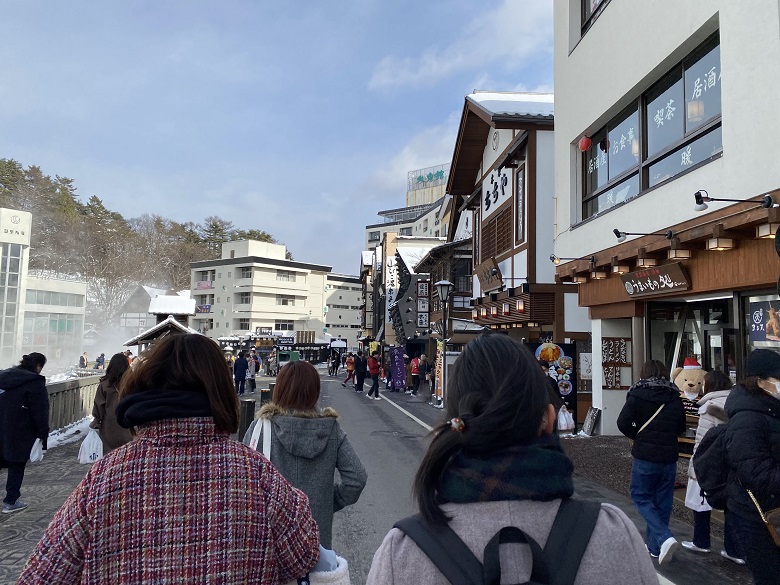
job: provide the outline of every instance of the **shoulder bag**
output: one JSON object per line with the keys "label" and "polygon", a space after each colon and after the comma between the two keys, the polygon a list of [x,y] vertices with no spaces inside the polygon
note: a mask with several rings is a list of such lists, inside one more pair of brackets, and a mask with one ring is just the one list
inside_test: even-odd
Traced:
{"label": "shoulder bag", "polygon": [[776,508],[764,512],[751,490],[748,489],[747,492],[754,504],[763,522],[767,528],[773,541],[776,546],[780,547],[780,508]]}
{"label": "shoulder bag", "polygon": [[637,434],[638,434],[644,430],[657,416],[663,409],[667,403],[663,403],[656,411],[640,428],[637,432]]}
{"label": "shoulder bag", "polygon": [[271,456],[271,421],[268,419],[261,419],[263,418],[257,420],[250,441],[250,448],[257,450],[257,448],[261,431],[263,435],[262,444],[262,453],[270,462]]}

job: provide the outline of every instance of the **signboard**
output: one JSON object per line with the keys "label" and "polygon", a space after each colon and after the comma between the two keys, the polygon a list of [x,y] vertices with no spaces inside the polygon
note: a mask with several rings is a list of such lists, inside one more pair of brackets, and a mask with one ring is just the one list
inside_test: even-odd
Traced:
{"label": "signboard", "polygon": [[437,339],[436,348],[435,379],[434,394],[440,401],[443,396],[443,374],[442,367],[444,356],[444,346],[443,341]]}
{"label": "signboard", "polygon": [[780,300],[774,301],[749,302],[750,323],[748,324],[751,343],[771,341],[780,342]]}
{"label": "signboard", "polygon": [[211,305],[209,304],[202,304],[200,305],[196,305],[196,314],[199,313],[210,313],[211,311]]}
{"label": "signboard", "polygon": [[600,413],[600,409],[594,407],[590,407],[586,416],[581,432],[588,436],[592,436]]}
{"label": "signboard", "polygon": [[602,337],[602,357],[603,387],[606,389],[628,389],[631,385],[631,375],[632,359],[631,338],[624,338]]}
{"label": "signboard", "polygon": [[577,395],[577,360],[575,344],[557,344],[548,342],[539,344],[528,344],[537,359],[549,362],[549,376],[557,383],[559,395],[569,411],[576,421]]}
{"label": "signboard", "polygon": [[416,326],[419,328],[429,328],[429,315],[428,311],[423,313],[417,313],[417,322]]}
{"label": "signboard", "polygon": [[385,272],[386,311],[385,318],[386,322],[390,322],[391,318],[389,313],[389,309],[396,300],[399,284],[399,280],[396,257],[392,256],[386,257]]}
{"label": "signboard", "polygon": [[418,298],[417,303],[417,313],[428,313],[430,310],[429,298]]}
{"label": "signboard", "polygon": [[399,390],[404,390],[406,387],[406,375],[404,357],[404,347],[394,347],[389,350],[391,373],[392,381],[394,389]]}
{"label": "signboard", "polygon": [[634,298],[644,297],[686,290],[690,288],[690,283],[681,263],[672,263],[620,275],[626,291],[629,297]]}
{"label": "signboard", "polygon": [[581,352],[579,355],[579,376],[581,380],[592,380],[592,353]]}
{"label": "signboard", "polygon": [[481,201],[482,212],[481,216],[483,221],[494,212],[506,201],[512,197],[512,186],[510,182],[510,171],[505,168],[493,170],[490,174],[483,182],[482,187],[482,203]]}
{"label": "signboard", "polygon": [[277,345],[283,345],[290,346],[295,344],[295,338],[293,337],[278,337],[276,340]]}
{"label": "signboard", "polygon": [[214,282],[212,281],[198,281],[196,282],[196,286],[195,288],[199,290],[210,289],[214,288]]}
{"label": "signboard", "polygon": [[495,259],[491,257],[480,264],[476,267],[475,272],[480,284],[481,291],[483,294],[500,288],[503,284],[502,274]]}
{"label": "signboard", "polygon": [[262,335],[271,336],[273,332],[273,329],[268,327],[256,327],[255,332],[256,335]]}
{"label": "signboard", "polygon": [[428,298],[430,295],[430,281],[417,281],[417,294],[418,298]]}

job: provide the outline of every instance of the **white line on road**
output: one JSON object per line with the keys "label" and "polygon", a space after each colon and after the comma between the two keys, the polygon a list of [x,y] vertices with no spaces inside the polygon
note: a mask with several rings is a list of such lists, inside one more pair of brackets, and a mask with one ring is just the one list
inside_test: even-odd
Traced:
{"label": "white line on road", "polygon": [[429,431],[433,431],[433,428],[394,402],[382,396],[383,400],[394,406],[394,407],[398,409],[410,418],[416,422]]}
{"label": "white line on road", "polygon": [[659,583],[661,585],[675,585],[673,582],[669,580],[659,573],[658,575]]}

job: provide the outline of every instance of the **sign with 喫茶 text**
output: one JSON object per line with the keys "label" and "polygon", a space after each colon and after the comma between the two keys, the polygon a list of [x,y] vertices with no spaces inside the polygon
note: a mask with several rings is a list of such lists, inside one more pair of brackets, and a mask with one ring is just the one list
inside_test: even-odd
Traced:
{"label": "sign with \u55ab\u8336 text", "polygon": [[634,298],[656,295],[686,290],[690,288],[690,283],[681,263],[672,263],[620,275],[626,291],[629,297]]}

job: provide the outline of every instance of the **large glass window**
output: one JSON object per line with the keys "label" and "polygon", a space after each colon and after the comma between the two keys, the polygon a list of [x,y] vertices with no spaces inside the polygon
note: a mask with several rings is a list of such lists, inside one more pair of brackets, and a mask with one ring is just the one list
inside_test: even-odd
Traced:
{"label": "large glass window", "polygon": [[686,129],[689,132],[696,129],[715,117],[721,115],[720,51],[718,45],[712,48],[705,48],[703,55],[693,57],[692,62],[685,71]]}
{"label": "large glass window", "polygon": [[639,120],[638,113],[635,109],[626,115],[622,120],[618,120],[608,132],[608,175],[611,180],[623,174],[628,170],[637,166],[639,162],[640,153],[639,142]]}
{"label": "large glass window", "polygon": [[649,186],[652,187],[709,158],[716,155],[722,151],[722,134],[721,127],[717,127],[715,130],[684,146],[649,167]]}
{"label": "large glass window", "polygon": [[681,139],[684,135],[683,84],[680,72],[676,73],[665,80],[648,95],[646,109],[647,131],[647,154],[651,156],[663,150]]}

